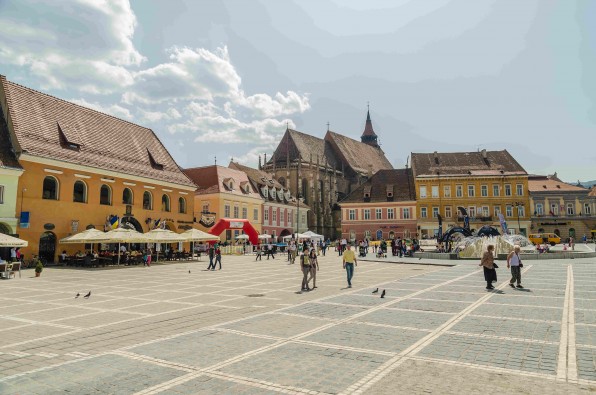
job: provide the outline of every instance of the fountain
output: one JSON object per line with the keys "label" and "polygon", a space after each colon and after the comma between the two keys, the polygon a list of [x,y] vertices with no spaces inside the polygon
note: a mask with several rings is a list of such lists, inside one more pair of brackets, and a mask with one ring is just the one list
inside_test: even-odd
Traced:
{"label": "fountain", "polygon": [[515,235],[504,235],[483,237],[477,236],[472,236],[464,237],[455,242],[453,249],[454,252],[458,253],[460,258],[481,258],[483,253],[487,250],[488,245],[495,245],[495,253],[497,256],[501,254],[508,254],[513,251],[514,245],[520,245],[522,254],[536,254],[537,252],[533,244],[529,239],[522,235],[517,234]]}

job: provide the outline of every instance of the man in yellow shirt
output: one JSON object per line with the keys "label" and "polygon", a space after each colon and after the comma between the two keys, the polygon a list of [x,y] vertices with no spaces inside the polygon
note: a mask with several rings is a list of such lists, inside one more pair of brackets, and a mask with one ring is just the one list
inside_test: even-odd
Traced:
{"label": "man in yellow shirt", "polygon": [[343,253],[343,268],[346,269],[347,274],[348,288],[352,288],[351,281],[354,271],[354,266],[357,266],[357,261],[356,256],[354,252],[351,248],[351,244],[348,243],[346,246],[346,250]]}

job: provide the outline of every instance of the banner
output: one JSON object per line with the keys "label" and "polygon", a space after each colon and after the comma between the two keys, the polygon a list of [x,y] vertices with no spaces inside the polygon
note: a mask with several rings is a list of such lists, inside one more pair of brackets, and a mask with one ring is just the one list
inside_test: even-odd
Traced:
{"label": "banner", "polygon": [[498,215],[503,233],[504,235],[507,234],[508,234],[507,226],[505,218],[503,214],[499,212]]}

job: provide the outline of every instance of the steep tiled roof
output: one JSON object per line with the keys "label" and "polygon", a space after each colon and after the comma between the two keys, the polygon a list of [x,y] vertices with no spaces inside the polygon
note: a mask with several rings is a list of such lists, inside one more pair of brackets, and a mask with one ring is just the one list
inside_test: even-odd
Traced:
{"label": "steep tiled roof", "polygon": [[62,161],[70,163],[188,186],[195,186],[183,173],[152,130],[51,96],[8,81],[4,76],[0,76],[0,84],[6,98],[15,136],[22,151],[30,155]]}
{"label": "steep tiled roof", "polygon": [[591,190],[590,188],[589,196],[594,197],[596,197],[596,184],[595,186],[592,186]]}
{"label": "steep tiled roof", "polygon": [[588,193],[588,189],[581,187],[565,183],[545,176],[541,177],[531,176],[528,181],[528,190],[531,192],[579,192]]}
{"label": "steep tiled roof", "polygon": [[[256,198],[260,198],[260,195],[250,183],[247,174],[242,171],[216,165],[202,167],[183,169],[183,172],[199,187],[195,193],[198,195],[216,193],[224,193],[241,196]],[[247,192],[243,191],[240,187],[243,182],[247,182],[249,187]],[[229,188],[227,184],[229,180],[233,180],[233,187]]]}
{"label": "steep tiled roof", "polygon": [[362,135],[363,136],[376,136],[376,135],[373,129],[372,122],[370,116],[370,112],[367,112],[367,117],[365,127],[365,129]]}
{"label": "steep tiled roof", "polygon": [[[357,188],[339,203],[355,203],[374,202],[401,201],[412,201],[416,200],[414,181],[411,169],[391,169],[389,170],[380,170],[371,177],[368,181]],[[388,192],[392,192],[393,196],[388,198]],[[365,197],[365,192],[370,194],[370,197]]]}
{"label": "steep tiled roof", "polygon": [[[261,170],[242,165],[236,162],[230,162],[229,167],[241,171],[245,173],[252,182],[254,187],[257,188],[262,198],[266,199],[261,192],[261,187],[266,186],[269,188],[274,187],[278,190],[283,189],[285,193],[289,190],[282,185],[277,180],[273,178],[267,173]],[[281,204],[287,204],[292,206],[296,206],[296,198],[290,195],[290,199],[286,200],[285,199],[281,200],[277,199],[276,201]],[[300,203],[300,208],[309,208],[306,204]],[[270,201],[274,201],[269,194],[266,200]]]}
{"label": "steep tiled roof", "polygon": [[6,123],[0,109],[0,168],[5,168],[22,169],[14,153]]}
{"label": "steep tiled roof", "polygon": [[[320,165],[324,167],[326,163],[330,167],[335,168],[337,164],[337,160],[333,151],[329,149],[329,148],[323,139],[313,136],[294,130],[289,129],[288,132],[289,137],[296,148],[297,152],[303,161],[309,161],[312,157],[313,163],[316,163],[318,156]],[[295,158],[291,158],[292,161]]]}
{"label": "steep tiled roof", "polygon": [[362,174],[367,174],[370,168],[373,174],[382,169],[392,169],[392,166],[385,156],[382,150],[340,134],[328,131],[325,137],[325,141],[329,142],[335,149],[336,155],[342,157],[343,161],[355,171]]}
{"label": "steep tiled roof", "polygon": [[478,152],[434,153],[412,153],[412,168],[414,172],[414,177],[429,176],[436,176],[438,171],[442,176],[449,175],[510,175],[519,174],[523,175],[527,174],[521,165],[509,154],[507,150],[499,151],[483,151]]}

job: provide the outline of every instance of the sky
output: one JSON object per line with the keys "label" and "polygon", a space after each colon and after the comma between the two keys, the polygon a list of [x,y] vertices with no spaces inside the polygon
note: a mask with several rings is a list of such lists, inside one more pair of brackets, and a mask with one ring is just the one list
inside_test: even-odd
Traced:
{"label": "sky", "polygon": [[229,163],[230,159],[255,167],[260,155],[270,155],[288,127],[322,138],[328,128],[358,140],[363,132],[368,102],[374,127],[386,156],[395,168],[404,167],[411,152],[452,152],[507,149],[530,174],[554,174],[568,182],[596,180],[596,0],[365,0],[164,0],[160,1],[128,0],[0,0],[0,73],[12,81],[153,129],[182,168]]}

